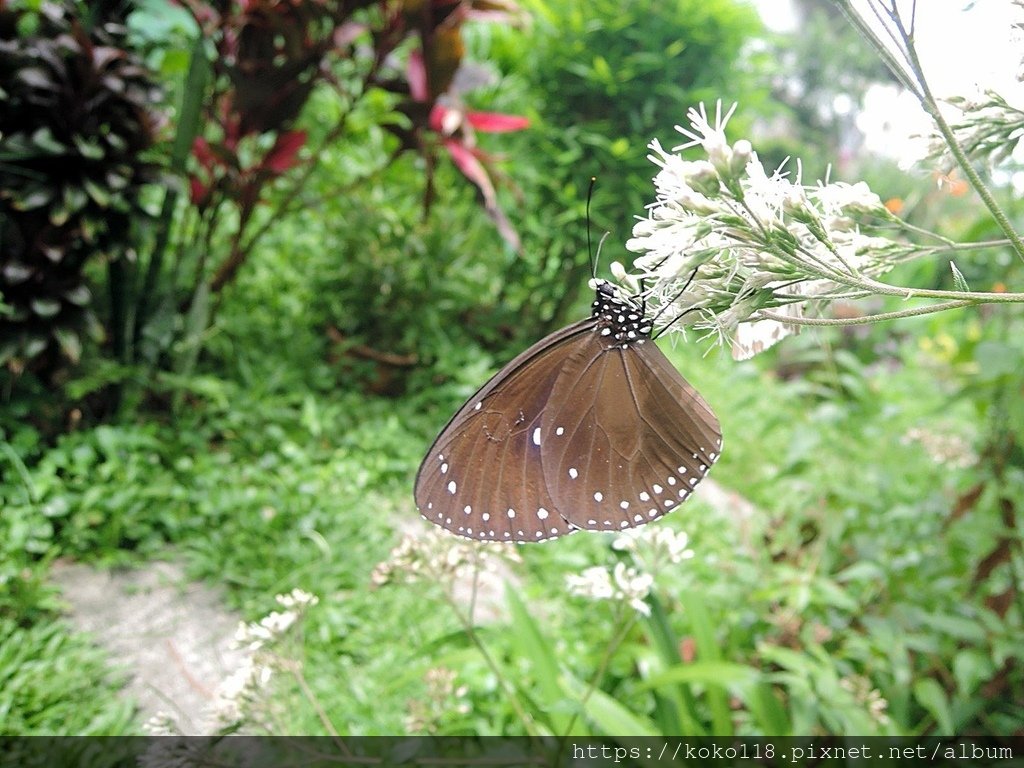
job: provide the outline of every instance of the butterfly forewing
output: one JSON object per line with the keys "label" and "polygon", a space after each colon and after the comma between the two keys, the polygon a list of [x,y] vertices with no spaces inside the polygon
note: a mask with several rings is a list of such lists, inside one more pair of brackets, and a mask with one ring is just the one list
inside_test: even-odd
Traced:
{"label": "butterfly forewing", "polygon": [[427,519],[459,535],[480,540],[515,541],[537,541],[569,533],[569,527],[550,498],[540,468],[539,420],[564,364],[566,345],[575,345],[592,335],[593,320],[588,318],[547,337],[510,362],[468,400],[439,435],[422,463],[416,480],[415,497],[420,513]]}
{"label": "butterfly forewing", "polygon": [[706,404],[650,340],[622,347],[596,334],[568,362],[554,385],[549,404],[541,420],[541,439],[552,444],[543,453],[544,473],[552,500],[574,526],[591,530],[614,530],[641,525],[671,511],[688,497],[720,452],[721,437],[718,422]]}

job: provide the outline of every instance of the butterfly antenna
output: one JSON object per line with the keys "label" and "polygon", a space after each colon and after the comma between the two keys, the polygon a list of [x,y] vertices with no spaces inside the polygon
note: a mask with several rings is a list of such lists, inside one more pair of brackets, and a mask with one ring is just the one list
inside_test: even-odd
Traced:
{"label": "butterfly antenna", "polygon": [[[596,182],[596,177],[592,176],[588,188],[588,192],[586,200],[586,228],[588,251],[592,269],[592,277],[596,279],[597,261],[593,250],[591,236],[591,221],[590,210],[591,202]],[[600,250],[600,244],[599,242],[598,253]],[[602,238],[602,244],[604,239]]]}

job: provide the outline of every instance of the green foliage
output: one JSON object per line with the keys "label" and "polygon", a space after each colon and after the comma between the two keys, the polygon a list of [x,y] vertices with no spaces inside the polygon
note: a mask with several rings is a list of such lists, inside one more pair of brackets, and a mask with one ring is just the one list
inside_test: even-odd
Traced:
{"label": "green foliage", "polygon": [[[1010,734],[1020,727],[1024,639],[1020,597],[1019,500],[1024,497],[1023,329],[1014,315],[954,315],[842,334],[807,333],[742,366],[687,345],[673,352],[680,368],[720,414],[727,440],[713,479],[753,502],[753,511],[694,500],[657,526],[686,530],[696,556],[659,574],[642,616],[627,606],[566,595],[565,578],[595,564],[613,566],[629,558],[601,536],[574,536],[543,547],[522,547],[505,595],[480,591],[471,633],[449,608],[467,609],[468,578],[374,590],[370,574],[416,520],[410,486],[419,458],[446,417],[503,359],[481,349],[520,346],[572,311],[587,276],[582,203],[589,175],[600,172],[595,220],[615,217],[615,243],[648,196],[644,146],[708,94],[758,100],[741,54],[755,27],[748,12],[730,2],[602,3],[536,4],[533,32],[489,27],[466,32],[469,49],[507,75],[465,96],[481,109],[532,113],[533,129],[501,140],[523,198],[514,217],[525,244],[519,256],[484,218],[451,164],[438,162],[429,181],[411,154],[395,160],[396,137],[415,122],[398,83],[351,99],[343,92],[314,89],[300,118],[311,142],[326,142],[315,169],[296,192],[261,186],[270,205],[252,207],[252,227],[262,233],[228,290],[197,295],[194,277],[211,265],[193,229],[167,230],[168,251],[146,331],[156,362],[176,361],[168,374],[112,363],[91,366],[58,397],[44,388],[24,389],[0,411],[0,714],[5,733],[120,733],[139,730],[98,652],[56,618],[61,606],[47,576],[50,562],[68,556],[105,567],[174,553],[198,577],[227,586],[228,601],[253,620],[295,586],[319,595],[291,649],[309,688],[286,676],[265,692],[281,733],[323,733],[325,716],[342,735],[423,732],[447,734]],[[180,97],[177,156],[182,170],[194,135],[180,126],[201,106],[182,84],[196,73],[181,50],[196,30],[173,13],[148,4],[130,20],[133,37]],[[972,234],[971,216],[948,217],[950,200],[916,192],[904,176],[892,188],[913,214]],[[138,379],[143,385],[138,409],[100,425],[92,396],[111,382]],[[968,285],[991,285],[1000,278],[998,258],[957,254],[957,266]],[[916,268],[922,285],[954,280],[946,262]],[[208,240],[218,257],[231,245],[223,233]],[[359,74],[341,63],[335,73],[351,86]],[[424,214],[424,188],[444,189]],[[327,141],[342,122],[346,141]]]}
{"label": "green foliage", "polygon": [[114,696],[120,682],[111,673],[107,661],[99,650],[85,639],[74,635],[60,622],[25,628],[0,614],[0,735],[44,734],[49,735],[118,735],[131,733],[132,727],[132,709],[130,703],[115,701]]}
{"label": "green foliage", "polygon": [[526,195],[519,224],[524,244],[523,257],[510,265],[505,274],[506,301],[520,308],[522,329],[532,337],[566,322],[591,269],[586,252],[585,201],[590,178],[597,178],[591,210],[596,238],[606,231],[612,234],[603,260],[626,260],[613,244],[626,241],[635,215],[641,215],[651,196],[652,165],[647,159],[647,144],[656,136],[670,146],[684,139],[669,128],[683,121],[686,111],[703,100],[739,100],[755,111],[766,93],[756,77],[760,67],[746,55],[746,43],[762,29],[751,7],[728,0],[674,0],[664,3],[600,1],[547,2],[536,0],[528,4],[535,21],[528,35],[510,31],[478,41],[485,57],[510,74],[493,96],[501,104],[518,94],[530,106],[531,128],[513,140],[520,153],[541,159],[541,163],[517,164],[514,178]]}
{"label": "green foliage", "polygon": [[[114,282],[121,261],[130,258],[137,236],[132,224],[146,215],[142,192],[155,176],[144,155],[153,142],[157,116],[151,106],[160,99],[155,85],[136,57],[124,48],[123,29],[112,24],[87,28],[71,4],[43,3],[37,13],[15,5],[0,12],[0,35],[4,43],[0,66],[4,85],[0,107],[0,159],[4,173],[0,202],[0,289],[8,311],[0,320],[0,362],[16,375],[32,362],[46,375],[52,375],[63,358],[75,363],[81,355],[92,295],[83,274],[88,263],[109,261]],[[112,311],[121,311],[119,284],[111,282]]]}

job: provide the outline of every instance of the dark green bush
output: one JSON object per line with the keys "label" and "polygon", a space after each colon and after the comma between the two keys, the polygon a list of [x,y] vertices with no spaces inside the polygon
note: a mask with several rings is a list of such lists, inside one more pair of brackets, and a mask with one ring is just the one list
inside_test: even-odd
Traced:
{"label": "dark green bush", "polygon": [[16,374],[30,365],[51,376],[64,359],[75,362],[81,353],[83,332],[90,323],[92,296],[84,275],[87,264],[106,260],[115,273],[122,260],[132,258],[132,224],[145,215],[141,191],[154,179],[154,167],[143,158],[153,142],[158,117],[152,108],[159,100],[159,91],[134,55],[123,48],[124,29],[112,23],[87,28],[72,4],[43,3],[37,13],[17,4],[0,9],[0,216],[0,289],[6,314],[0,319],[0,363]]}

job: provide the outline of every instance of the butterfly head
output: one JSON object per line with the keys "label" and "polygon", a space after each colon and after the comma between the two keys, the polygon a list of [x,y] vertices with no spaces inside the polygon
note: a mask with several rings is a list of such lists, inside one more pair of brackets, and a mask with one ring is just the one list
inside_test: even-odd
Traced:
{"label": "butterfly head", "polygon": [[646,317],[643,307],[629,297],[624,295],[611,283],[604,280],[596,279],[591,283],[597,295],[592,305],[592,315],[595,320],[598,333],[612,344],[625,348],[633,344],[642,344],[649,340],[653,329],[651,321]]}

